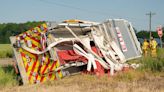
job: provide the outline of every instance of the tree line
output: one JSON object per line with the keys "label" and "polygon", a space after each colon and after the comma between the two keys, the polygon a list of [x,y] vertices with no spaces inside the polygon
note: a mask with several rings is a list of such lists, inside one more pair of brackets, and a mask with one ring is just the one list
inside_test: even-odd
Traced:
{"label": "tree line", "polygon": [[[146,30],[142,30],[136,33],[136,34],[138,38],[142,38],[145,39],[143,38],[149,39],[150,37],[150,32]],[[155,38],[159,38],[158,33],[155,31],[151,31],[153,37]],[[164,36],[162,36],[162,41],[164,41]],[[163,31],[163,35],[164,33],[164,27],[162,29]]]}
{"label": "tree line", "polygon": [[[30,29],[39,25],[45,22],[43,21],[39,22],[33,21],[34,22],[19,23],[6,23],[0,24],[0,44],[5,44],[10,43],[9,37],[12,36],[18,35],[19,34]],[[148,40],[149,36],[149,32],[145,30],[142,30],[138,32],[137,31],[134,27],[137,37],[140,38],[144,38],[142,39],[147,38]],[[153,37],[158,38],[158,36],[157,32],[153,31],[152,33]],[[164,35],[162,38],[163,42],[164,40]],[[163,29],[164,31],[164,28]]]}

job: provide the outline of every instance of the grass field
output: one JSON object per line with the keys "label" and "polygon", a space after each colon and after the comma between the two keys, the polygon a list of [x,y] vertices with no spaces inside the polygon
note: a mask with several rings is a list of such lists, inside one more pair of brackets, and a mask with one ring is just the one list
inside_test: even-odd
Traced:
{"label": "grass field", "polygon": [[0,44],[0,58],[10,58],[14,55],[13,54],[12,48],[10,44]]}
{"label": "grass field", "polygon": [[[15,75],[12,67],[10,66],[4,67],[0,67],[0,92],[27,92],[56,92],[54,91],[61,92],[164,92],[164,49],[158,49],[158,56],[157,58],[147,57],[143,57],[136,60],[129,61],[129,63],[135,62],[136,63],[140,63],[141,66],[139,68],[135,70],[131,69],[129,71],[123,72],[118,72],[113,76],[109,76],[106,74],[105,76],[101,77],[100,78],[94,75],[89,75],[83,74],[72,76],[67,77],[60,80],[54,81],[49,81],[45,83],[37,85],[20,86],[18,85],[18,81],[16,81],[16,75]],[[10,48],[11,51],[11,47],[6,47],[10,45],[0,45],[3,47]]]}

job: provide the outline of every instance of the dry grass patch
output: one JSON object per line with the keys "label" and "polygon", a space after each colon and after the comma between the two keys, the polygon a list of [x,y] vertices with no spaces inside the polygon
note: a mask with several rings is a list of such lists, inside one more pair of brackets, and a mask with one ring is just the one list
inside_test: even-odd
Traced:
{"label": "dry grass patch", "polygon": [[[21,86],[17,86],[13,88],[9,89],[5,89],[2,91],[7,92],[30,92],[56,92],[54,91],[61,92],[163,92],[164,90],[164,78],[160,76],[149,76],[149,74],[145,73],[146,74],[135,73],[137,74],[131,73],[134,71],[132,70],[122,74],[125,75],[129,73],[129,76],[133,76],[135,77],[131,79],[131,78],[124,76],[120,73],[112,77],[107,77],[107,75],[103,76],[105,77],[98,78],[97,76],[91,75],[80,75],[72,76],[65,78],[61,80],[45,82],[45,83],[37,85]],[[122,79],[119,79],[120,78]]]}

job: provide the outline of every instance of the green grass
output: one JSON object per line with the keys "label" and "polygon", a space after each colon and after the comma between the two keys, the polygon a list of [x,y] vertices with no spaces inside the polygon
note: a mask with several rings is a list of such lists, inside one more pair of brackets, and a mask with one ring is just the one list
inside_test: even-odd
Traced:
{"label": "green grass", "polygon": [[5,67],[0,67],[0,88],[7,87],[5,86],[9,87],[13,86],[18,84],[18,83],[16,79],[16,75],[12,66],[9,66]]}
{"label": "green grass", "polygon": [[0,44],[0,58],[11,58],[13,55],[12,46],[11,48],[10,44]]}
{"label": "green grass", "polygon": [[140,68],[139,69],[143,71],[147,71],[156,72],[164,72],[164,60],[161,59],[148,57],[149,58],[145,58],[141,60],[141,64],[142,64]]}
{"label": "green grass", "polygon": [[159,48],[157,51],[158,53],[157,54],[157,58],[153,58],[150,56],[146,57],[142,57],[140,60],[141,66],[139,69],[139,70],[153,72],[151,73],[158,72],[164,72],[164,49]]}
{"label": "green grass", "polygon": [[158,57],[154,58],[149,55],[146,57],[142,56],[141,58],[133,60],[127,61],[127,63],[132,64],[133,63],[140,64],[140,66],[138,70],[141,71],[145,71],[154,73],[155,72],[164,72],[164,48],[158,48],[157,51],[157,56]]}

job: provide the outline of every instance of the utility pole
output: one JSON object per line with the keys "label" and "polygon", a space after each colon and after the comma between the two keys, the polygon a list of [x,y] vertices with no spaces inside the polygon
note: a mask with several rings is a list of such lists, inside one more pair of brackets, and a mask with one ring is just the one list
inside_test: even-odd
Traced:
{"label": "utility pole", "polygon": [[150,35],[149,35],[151,39],[152,34],[151,31],[151,19],[154,14],[155,16],[155,13],[152,13],[151,11],[148,13],[145,14],[149,16],[149,31]]}

